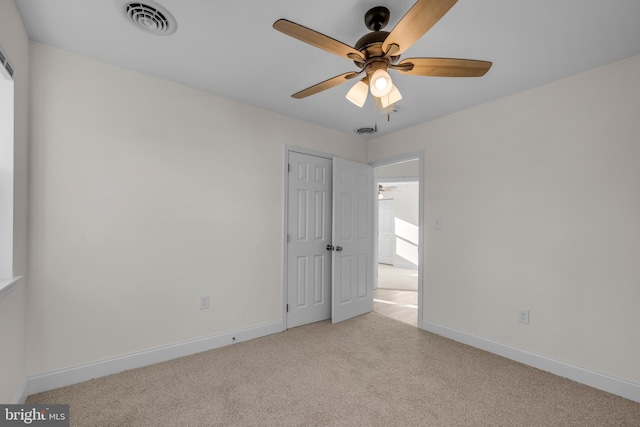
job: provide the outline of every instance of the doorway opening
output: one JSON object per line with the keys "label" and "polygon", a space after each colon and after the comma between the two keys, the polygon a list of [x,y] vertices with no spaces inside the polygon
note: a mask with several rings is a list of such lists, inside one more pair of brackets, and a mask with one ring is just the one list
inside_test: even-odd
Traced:
{"label": "doorway opening", "polygon": [[376,208],[378,229],[375,255],[377,260],[376,277],[374,284],[374,311],[378,313],[415,326],[420,326],[422,293],[422,267],[421,263],[422,217],[421,187],[422,177],[422,159],[421,153],[374,164],[374,175],[378,189],[377,210]]}

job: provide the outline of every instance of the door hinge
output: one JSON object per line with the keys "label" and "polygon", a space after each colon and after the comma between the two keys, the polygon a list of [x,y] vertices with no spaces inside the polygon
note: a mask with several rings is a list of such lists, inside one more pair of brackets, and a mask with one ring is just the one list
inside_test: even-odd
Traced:
{"label": "door hinge", "polygon": [[287,171],[290,172],[291,172],[292,168],[291,169],[291,165],[289,162],[287,166]]}
{"label": "door hinge", "polygon": [[289,310],[289,304],[286,304],[286,311],[288,314]]}

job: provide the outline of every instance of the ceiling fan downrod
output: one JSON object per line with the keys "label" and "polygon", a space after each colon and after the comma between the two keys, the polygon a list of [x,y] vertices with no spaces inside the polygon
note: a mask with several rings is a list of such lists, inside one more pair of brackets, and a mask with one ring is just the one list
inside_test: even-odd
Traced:
{"label": "ceiling fan downrod", "polygon": [[390,13],[389,9],[383,6],[379,6],[370,9],[365,15],[364,19],[365,25],[369,30],[374,31],[379,31],[387,25],[389,21],[390,17]]}

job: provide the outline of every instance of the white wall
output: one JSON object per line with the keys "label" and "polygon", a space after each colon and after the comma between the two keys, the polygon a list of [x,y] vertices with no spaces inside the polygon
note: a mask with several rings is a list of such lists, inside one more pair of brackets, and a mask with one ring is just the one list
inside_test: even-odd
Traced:
{"label": "white wall", "polygon": [[375,168],[375,178],[379,180],[390,178],[413,178],[417,179],[419,175],[419,165],[418,160],[411,160],[379,166]]}
{"label": "white wall", "polygon": [[[423,320],[597,372],[640,384],[639,302],[640,298],[640,119],[640,55],[390,135],[369,141],[369,161],[425,149],[425,232]],[[530,325],[516,322],[516,309],[530,309]],[[444,230],[433,231],[433,219],[443,218]]]}
{"label": "white wall", "polygon": [[[29,372],[33,375],[175,343],[283,320],[283,266],[284,164],[285,143],[365,162],[367,145],[362,140],[199,91],[32,42],[32,116],[30,273]],[[210,294],[210,309],[199,310],[198,297]]]}
{"label": "white wall", "polygon": [[[29,70],[28,39],[19,14],[13,1],[0,1],[0,43],[14,65],[14,198],[13,233],[13,275],[25,275],[27,267],[27,212],[28,126]],[[16,403],[24,391],[26,375],[26,355],[25,351],[27,311],[26,302],[26,278],[21,280],[13,291],[0,301],[0,403]]]}

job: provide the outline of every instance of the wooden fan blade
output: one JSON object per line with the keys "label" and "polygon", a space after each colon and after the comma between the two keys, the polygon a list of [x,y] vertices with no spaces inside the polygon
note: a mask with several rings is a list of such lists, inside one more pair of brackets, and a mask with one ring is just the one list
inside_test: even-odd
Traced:
{"label": "wooden fan blade", "polygon": [[405,51],[439,21],[458,0],[418,0],[399,22],[387,37],[383,44],[383,51],[387,52],[391,45],[396,44],[399,50],[393,54],[398,56]]}
{"label": "wooden fan blade", "polygon": [[[397,64],[397,71],[403,74],[422,76],[451,77],[479,77],[484,75],[492,66],[491,62],[486,61],[463,59],[439,58],[407,58]],[[413,64],[413,68],[408,68],[408,64]]]}
{"label": "wooden fan blade", "polygon": [[345,58],[360,61],[365,61],[361,53],[352,47],[330,37],[285,19],[279,19],[273,24],[273,28],[285,34],[326,51]]}
{"label": "wooden fan blade", "polygon": [[360,74],[360,72],[348,72],[335,77],[329,79],[310,87],[296,93],[291,96],[296,99],[301,99],[331,88],[339,85],[351,79]]}

